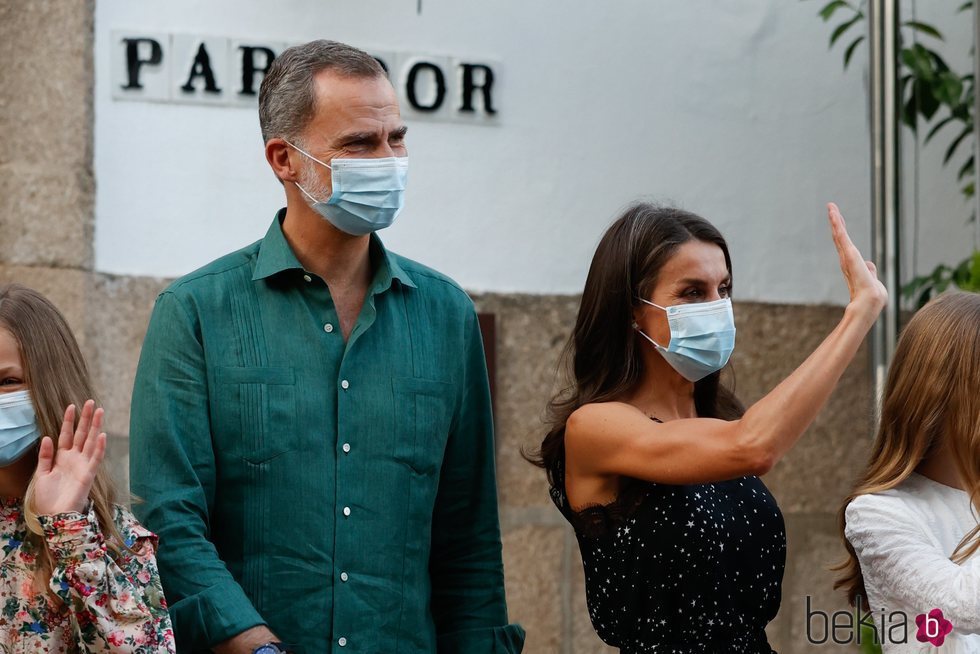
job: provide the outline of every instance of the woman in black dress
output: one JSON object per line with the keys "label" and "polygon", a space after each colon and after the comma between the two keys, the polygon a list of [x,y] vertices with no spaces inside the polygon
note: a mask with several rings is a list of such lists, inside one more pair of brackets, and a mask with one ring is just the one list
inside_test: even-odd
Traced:
{"label": "woman in black dress", "polygon": [[575,529],[585,568],[587,599],[592,623],[602,640],[628,654],[644,652],[771,654],[764,627],[778,612],[785,555],[785,527],[777,504],[759,478],[792,447],[821,409],[888,299],[872,263],[865,261],[849,238],[837,207],[828,205],[831,230],[851,299],[838,326],[796,371],[747,411],[718,379],[735,343],[731,306],[732,268],[726,241],[708,221],[686,212],[641,203],[631,207],[607,231],[595,252],[568,351],[572,358],[572,383],[551,402],[552,426],[533,461],[547,470],[555,503]]}

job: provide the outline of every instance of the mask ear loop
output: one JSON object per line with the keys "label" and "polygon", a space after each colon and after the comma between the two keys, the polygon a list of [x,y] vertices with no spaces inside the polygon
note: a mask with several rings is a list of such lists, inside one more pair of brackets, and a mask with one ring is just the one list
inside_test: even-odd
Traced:
{"label": "mask ear loop", "polygon": [[[640,334],[658,349],[666,351],[666,349],[655,341],[643,331],[639,327],[639,326],[635,319],[632,323],[632,328]],[[664,308],[641,297],[638,297],[639,300],[648,304],[666,311]]]}
{"label": "mask ear loop", "polygon": [[[321,161],[304,150],[293,144],[289,140],[283,139],[285,143],[307,157],[331,170],[333,170],[331,166]],[[321,202],[310,194],[297,182],[293,182],[308,199],[315,204]]]}
{"label": "mask ear loop", "polygon": [[284,138],[283,141],[304,155],[316,162],[332,170],[332,167],[328,164],[321,161],[304,150],[296,146]]}
{"label": "mask ear loop", "polygon": [[297,182],[293,182],[299,189],[312,203],[316,204],[321,201],[317,200],[310,194]]}

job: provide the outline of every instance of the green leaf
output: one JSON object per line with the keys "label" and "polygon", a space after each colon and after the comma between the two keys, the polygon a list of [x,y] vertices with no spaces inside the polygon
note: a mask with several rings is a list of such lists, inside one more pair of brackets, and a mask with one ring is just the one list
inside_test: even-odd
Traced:
{"label": "green leaf", "polygon": [[902,107],[900,113],[901,122],[909,128],[912,132],[917,132],[917,124],[916,120],[917,110],[917,102],[914,90],[906,102]]}
{"label": "green leaf", "polygon": [[965,177],[974,173],[973,167],[974,163],[974,157],[972,154],[963,165],[958,172],[957,179],[959,181]]}
{"label": "green leaf", "polygon": [[824,21],[828,21],[837,10],[841,8],[847,7],[850,5],[844,0],[834,0],[826,5],[820,10],[819,15]]}
{"label": "green leaf", "polygon": [[969,279],[972,272],[973,253],[958,264],[955,269],[955,273],[959,279]]}
{"label": "green leaf", "polygon": [[935,51],[922,46],[923,50],[928,54],[932,62],[932,69],[937,73],[945,72],[950,70],[948,65],[940,54]]}
{"label": "green leaf", "polygon": [[916,44],[909,48],[903,48],[900,52],[900,58],[902,62],[918,80],[931,81],[934,75],[933,60],[928,50],[919,44]]}
{"label": "green leaf", "polygon": [[939,283],[950,278],[953,272],[953,268],[946,264],[938,264],[933,273],[933,280],[935,283]]}
{"label": "green leaf", "polygon": [[[860,627],[861,632],[860,637],[860,646],[862,654],[881,654],[882,650],[875,625],[869,626],[861,622]],[[859,620],[860,615],[856,614]]]}
{"label": "green leaf", "polygon": [[847,68],[854,52],[859,44],[865,39],[865,36],[860,36],[851,43],[847,48],[844,55],[844,65],[845,69]]}
{"label": "green leaf", "polygon": [[830,39],[830,47],[832,47],[836,42],[846,31],[860,20],[864,15],[859,13],[849,20],[839,25],[834,31]]}
{"label": "green leaf", "polygon": [[931,119],[939,109],[941,105],[928,81],[922,80],[916,80],[913,86],[914,95],[917,102],[916,106],[919,112],[927,121]]}
{"label": "green leaf", "polygon": [[969,290],[974,291],[980,291],[980,250],[974,252],[970,260],[970,266],[969,271],[970,277],[969,286],[970,286]]}
{"label": "green leaf", "polygon": [[953,115],[951,115],[941,120],[932,127],[924,139],[923,143],[926,144],[939,132],[941,128],[953,121],[958,119]]}
{"label": "green leaf", "polygon": [[956,150],[962,141],[971,133],[973,129],[972,125],[967,125],[963,130],[950,145],[947,150],[943,161],[944,165],[948,163],[955,153]]}
{"label": "green leaf", "polygon": [[939,74],[935,81],[933,88],[934,95],[940,102],[949,106],[953,107],[959,104],[963,91],[963,84],[960,78],[954,73],[946,71]]}
{"label": "green leaf", "polygon": [[932,284],[932,278],[926,275],[920,275],[910,280],[909,283],[902,287],[902,295],[911,295],[927,284]]}
{"label": "green leaf", "polygon": [[957,10],[957,13],[972,9],[973,5],[973,1],[971,0],[967,0],[969,1],[963,3]]}
{"label": "green leaf", "polygon": [[968,90],[961,102],[951,109],[951,113],[956,119],[965,123],[972,123],[972,109],[973,103],[972,90]]}
{"label": "green leaf", "polygon": [[906,21],[904,24],[905,26],[933,37],[939,39],[940,41],[944,40],[940,32],[934,27],[928,24],[918,21]]}

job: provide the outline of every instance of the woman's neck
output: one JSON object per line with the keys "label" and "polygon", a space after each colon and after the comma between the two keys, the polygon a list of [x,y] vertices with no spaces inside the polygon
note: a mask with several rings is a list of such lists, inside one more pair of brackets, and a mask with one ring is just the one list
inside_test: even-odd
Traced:
{"label": "woman's neck", "polygon": [[934,453],[920,463],[915,470],[920,474],[932,480],[945,485],[962,490],[966,490],[966,486],[961,479],[952,451],[944,441]]}
{"label": "woman's neck", "polygon": [[694,384],[683,377],[653,348],[643,353],[644,371],[640,381],[622,400],[636,407],[648,415],[654,416],[664,421],[697,417],[694,399]]}

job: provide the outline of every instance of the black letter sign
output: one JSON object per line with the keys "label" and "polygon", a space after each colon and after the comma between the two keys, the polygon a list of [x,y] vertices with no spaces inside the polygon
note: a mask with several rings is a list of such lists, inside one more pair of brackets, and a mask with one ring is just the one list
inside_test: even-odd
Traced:
{"label": "black letter sign", "polygon": [[[478,64],[461,64],[463,71],[462,81],[463,85],[462,94],[463,102],[460,111],[469,112],[474,112],[473,103],[473,93],[478,89],[482,90],[484,108],[487,114],[493,115],[497,111],[492,107],[491,90],[494,80],[493,71],[489,66]],[[483,70],[483,84],[474,83],[473,70]]]}
{"label": "black letter sign", "polygon": [[204,76],[205,86],[204,91],[212,93],[220,93],[220,89],[216,85],[213,71],[211,67],[209,56],[204,43],[201,43],[195,56],[187,82],[180,88],[185,92],[193,93],[195,90],[193,82],[196,77]]}
{"label": "black letter sign", "polygon": [[[408,100],[412,107],[416,110],[424,112],[430,112],[438,110],[444,100],[446,92],[446,86],[444,76],[440,68],[434,64],[427,62],[418,62],[411,67],[407,78],[406,87]],[[429,105],[423,105],[419,103],[416,92],[416,84],[418,73],[423,70],[429,70],[433,73],[436,86],[436,96],[433,102]]]}
{"label": "black letter sign", "polygon": [[[145,64],[156,65],[160,64],[162,60],[162,50],[160,44],[156,40],[149,38],[124,38],[123,41],[126,45],[126,55],[128,79],[128,83],[122,86],[123,89],[142,89],[143,87],[139,80],[139,75],[141,67]],[[151,51],[149,59],[139,59],[139,43],[149,43]]]}
{"label": "black letter sign", "polygon": [[[255,86],[255,74],[259,72],[266,74],[275,57],[275,53],[269,48],[260,46],[240,46],[242,53],[242,85],[240,95],[252,96],[256,95]],[[257,66],[255,60],[255,52],[261,52],[264,56],[265,65],[261,67]]]}

